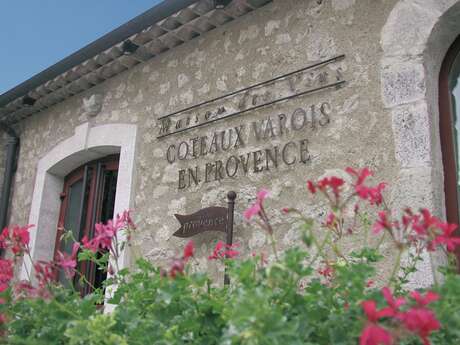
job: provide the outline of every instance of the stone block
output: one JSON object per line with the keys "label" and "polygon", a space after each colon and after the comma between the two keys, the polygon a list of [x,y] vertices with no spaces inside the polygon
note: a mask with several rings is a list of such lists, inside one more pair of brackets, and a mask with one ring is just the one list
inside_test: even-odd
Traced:
{"label": "stone block", "polygon": [[432,159],[430,131],[430,116],[425,102],[418,102],[418,103],[397,107],[392,110],[392,122],[395,144],[395,154],[396,158],[400,163],[403,168],[425,166],[430,166]]}
{"label": "stone block", "polygon": [[431,167],[415,167],[411,168],[401,169],[396,182],[392,187],[391,203],[393,210],[402,210],[407,207],[410,207],[416,210],[420,208],[427,208],[430,210],[436,209],[434,203],[433,192],[432,169]]}
{"label": "stone block", "polygon": [[399,105],[410,103],[424,98],[426,89],[425,80],[425,71],[422,63],[415,61],[395,63],[391,63],[391,61],[385,61],[381,70],[382,96],[385,107],[390,108]]}
{"label": "stone block", "polygon": [[408,0],[401,1],[395,6],[382,30],[381,39],[381,44],[386,56],[415,56],[423,53],[428,38],[433,28],[441,14],[440,7],[437,1],[433,0]]}

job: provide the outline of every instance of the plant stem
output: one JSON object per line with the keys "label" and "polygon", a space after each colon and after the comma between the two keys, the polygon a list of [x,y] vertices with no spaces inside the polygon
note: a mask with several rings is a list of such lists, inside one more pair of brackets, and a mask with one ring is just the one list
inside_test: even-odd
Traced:
{"label": "plant stem", "polygon": [[430,252],[429,254],[431,267],[432,269],[433,281],[435,286],[438,286],[438,281],[436,273],[436,268],[434,264],[434,258],[432,257],[432,253]]}
{"label": "plant stem", "polygon": [[78,320],[80,318],[78,314],[74,313],[69,309],[71,308],[66,308],[58,302],[57,303],[56,299],[52,299],[53,304],[59,308],[57,309],[59,309],[64,312],[70,315],[76,320]]}
{"label": "plant stem", "polygon": [[375,248],[376,251],[378,251],[384,240],[386,236],[386,233],[388,232],[384,231]]}
{"label": "plant stem", "polygon": [[274,238],[273,233],[271,233],[270,236],[271,243],[272,249],[274,253],[276,259],[278,262],[279,258],[277,252],[276,246],[276,242]]}
{"label": "plant stem", "polygon": [[317,252],[313,258],[309,263],[308,266],[310,266],[314,264],[318,258],[320,256],[321,256],[325,259],[327,259],[324,254],[323,251],[326,244],[329,240],[331,233],[332,232],[328,232],[325,238],[321,244],[318,243],[314,235],[312,235],[313,241],[314,242],[316,247],[317,247]]}
{"label": "plant stem", "polygon": [[389,283],[390,284],[394,281],[395,277],[395,276],[399,271],[401,262],[402,254],[404,250],[403,248],[398,248],[398,251],[394,267],[393,268],[390,278]]}

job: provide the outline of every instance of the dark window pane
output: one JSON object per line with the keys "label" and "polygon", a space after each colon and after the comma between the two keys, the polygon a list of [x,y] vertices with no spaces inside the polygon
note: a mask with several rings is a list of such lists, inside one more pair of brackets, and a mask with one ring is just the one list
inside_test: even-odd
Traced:
{"label": "dark window pane", "polygon": [[[100,220],[98,221],[105,223],[114,217],[114,209],[115,197],[117,178],[117,171],[103,171],[102,190],[102,200]],[[98,288],[102,287],[103,282],[107,276],[106,272],[100,270],[96,270],[94,277],[94,287]]]}
{"label": "dark window pane", "polygon": [[114,210],[115,196],[118,171],[106,171],[104,178],[104,183],[102,204],[101,217],[101,221],[105,223],[108,220],[113,218],[114,214]]}
{"label": "dark window pane", "polygon": [[[74,238],[78,240],[80,236],[80,219],[82,202],[83,192],[83,179],[76,182],[69,187],[68,194],[68,204],[65,216],[64,226],[65,230],[71,232]],[[65,238],[61,243],[61,251],[70,254],[72,251],[72,247],[73,241],[69,238]],[[69,282],[62,270],[59,270],[59,281],[66,286],[69,287]]]}
{"label": "dark window pane", "polygon": [[[75,183],[69,188],[69,192],[68,206],[66,211],[65,218],[64,227],[66,231],[71,231],[75,239],[79,241],[80,233],[80,219],[82,200],[83,184],[83,180],[80,180]],[[68,253],[71,253],[72,241],[68,240],[63,243],[63,250]]]}

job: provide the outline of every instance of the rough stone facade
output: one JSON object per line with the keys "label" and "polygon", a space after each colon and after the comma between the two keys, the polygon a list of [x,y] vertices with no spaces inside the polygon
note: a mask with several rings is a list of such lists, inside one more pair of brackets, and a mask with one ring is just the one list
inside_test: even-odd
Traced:
{"label": "rough stone facade", "polygon": [[[12,223],[28,223],[38,161],[56,145],[73,135],[76,127],[88,122],[90,127],[122,123],[138,125],[132,207],[140,226],[135,241],[135,254],[160,262],[177,253],[186,241],[170,236],[179,226],[173,214],[188,214],[209,205],[225,205],[227,190],[237,191],[235,241],[241,244],[241,250],[247,254],[264,250],[269,252],[267,238],[262,231],[243,221],[241,212],[253,201],[257,190],[264,187],[272,192],[267,206],[273,209],[273,221],[280,246],[286,248],[298,242],[299,232],[280,212],[281,207],[296,206],[311,216],[324,216],[321,205],[316,205],[307,197],[305,183],[308,178],[315,179],[326,174],[335,173],[348,166],[367,166],[376,172],[376,179],[391,182],[386,197],[396,206],[411,204],[428,206],[443,216],[442,173],[436,116],[432,116],[437,91],[429,83],[439,67],[428,67],[433,63],[440,64],[440,59],[427,59],[427,40],[433,40],[431,44],[442,44],[430,38],[431,29],[440,23],[440,17],[458,1],[336,0],[276,0],[270,4],[209,33],[137,66],[81,94],[67,100],[22,122],[18,128],[21,138],[21,151],[12,206]],[[343,87],[301,96],[203,127],[157,140],[160,127],[159,117],[248,86],[342,54],[346,57],[326,70],[331,74],[339,68],[346,82]],[[308,140],[309,159],[304,163],[286,164],[256,173],[253,168],[246,174],[179,189],[179,170],[226,160],[233,154],[240,155],[304,139]],[[170,145],[244,125],[245,145],[237,149],[168,163],[166,154]],[[291,115],[299,108],[305,109],[325,103],[330,104],[329,122],[322,125],[310,126],[265,140],[258,140],[251,130],[251,122],[277,118],[281,114]],[[219,235],[204,233],[195,238],[199,254],[197,262],[204,270],[209,264],[206,259]],[[444,39],[443,47],[433,46],[441,58],[452,41],[450,37]],[[420,281],[428,283],[429,266]],[[415,27],[426,27],[427,33],[417,31]]]}
{"label": "rough stone facade", "polygon": [[0,195],[2,195],[3,191],[4,172],[5,168],[6,152],[5,146],[6,144],[6,136],[5,134],[1,134],[0,137],[0,147],[2,148],[0,151]]}

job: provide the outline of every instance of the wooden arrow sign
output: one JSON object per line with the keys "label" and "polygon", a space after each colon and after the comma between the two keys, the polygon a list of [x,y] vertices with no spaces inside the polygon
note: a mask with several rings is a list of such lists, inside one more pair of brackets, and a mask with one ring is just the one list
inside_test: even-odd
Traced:
{"label": "wooden arrow sign", "polygon": [[175,216],[178,220],[181,226],[173,235],[174,236],[184,238],[190,237],[203,232],[210,231],[227,232],[228,214],[228,209],[223,207],[210,207],[199,210],[195,213],[188,215],[183,215],[175,214]]}

